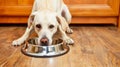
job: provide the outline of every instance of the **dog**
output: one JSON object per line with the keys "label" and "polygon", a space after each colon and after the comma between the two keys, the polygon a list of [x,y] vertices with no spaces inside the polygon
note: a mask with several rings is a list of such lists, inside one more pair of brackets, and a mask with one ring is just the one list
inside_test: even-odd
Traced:
{"label": "dog", "polygon": [[72,40],[71,38],[67,36],[67,33],[71,33],[73,32],[71,28],[70,30],[69,24],[71,21],[72,16],[71,15],[69,10],[67,6],[64,2],[63,0],[35,0],[34,2],[32,11],[28,19],[28,25],[24,34],[19,38],[13,41],[12,44],[13,45],[15,46],[20,45],[27,39],[32,32],[32,30],[35,30],[36,34],[37,32],[38,38],[38,44],[47,45],[51,45],[53,40],[52,41],[53,35],[57,32],[58,28],[60,32],[63,40],[68,44],[74,44],[73,38]]}

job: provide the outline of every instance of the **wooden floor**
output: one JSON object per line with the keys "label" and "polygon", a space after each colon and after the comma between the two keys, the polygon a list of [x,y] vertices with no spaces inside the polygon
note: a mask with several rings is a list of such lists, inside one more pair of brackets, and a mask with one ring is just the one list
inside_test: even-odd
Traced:
{"label": "wooden floor", "polygon": [[15,47],[11,46],[11,42],[15,39],[21,36],[24,32],[26,27],[18,26],[20,27],[15,26],[11,26],[7,27],[2,26],[1,28],[0,26],[0,67],[120,67],[120,31],[118,31],[116,27],[112,26],[72,26],[72,28],[74,31],[74,33],[69,35],[74,39],[75,43],[74,46],[70,46],[70,51],[66,54],[61,56],[49,58],[41,58],[29,57],[22,54],[20,50],[21,46],[17,47]]}

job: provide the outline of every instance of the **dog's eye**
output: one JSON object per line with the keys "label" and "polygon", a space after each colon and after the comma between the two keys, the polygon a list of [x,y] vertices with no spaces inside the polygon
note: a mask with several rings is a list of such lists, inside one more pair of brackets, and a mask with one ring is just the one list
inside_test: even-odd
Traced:
{"label": "dog's eye", "polygon": [[39,24],[36,25],[37,28],[41,28],[41,25]]}
{"label": "dog's eye", "polygon": [[54,25],[50,25],[49,27],[50,29],[54,28]]}

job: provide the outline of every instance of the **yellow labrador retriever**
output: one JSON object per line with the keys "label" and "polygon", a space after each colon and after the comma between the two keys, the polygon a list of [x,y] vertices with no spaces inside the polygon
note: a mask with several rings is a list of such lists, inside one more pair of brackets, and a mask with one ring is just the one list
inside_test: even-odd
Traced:
{"label": "yellow labrador retriever", "polygon": [[45,45],[51,45],[53,40],[52,39],[53,35],[57,32],[58,28],[64,41],[68,44],[73,44],[74,42],[71,38],[67,36],[65,32],[72,33],[73,31],[69,28],[69,24],[71,21],[71,15],[68,9],[68,8],[63,1],[64,0],[35,0],[31,14],[29,17],[28,22],[28,27],[27,27],[25,32],[23,36],[18,39],[14,40],[12,44],[13,45],[21,45],[29,36],[32,30],[36,30],[35,31],[38,35],[38,44]]}

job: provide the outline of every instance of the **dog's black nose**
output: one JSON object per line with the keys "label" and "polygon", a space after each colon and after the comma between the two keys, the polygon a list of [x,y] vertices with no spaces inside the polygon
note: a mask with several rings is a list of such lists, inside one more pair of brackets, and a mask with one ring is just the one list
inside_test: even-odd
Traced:
{"label": "dog's black nose", "polygon": [[44,37],[40,40],[42,46],[47,46],[48,44],[48,38]]}

